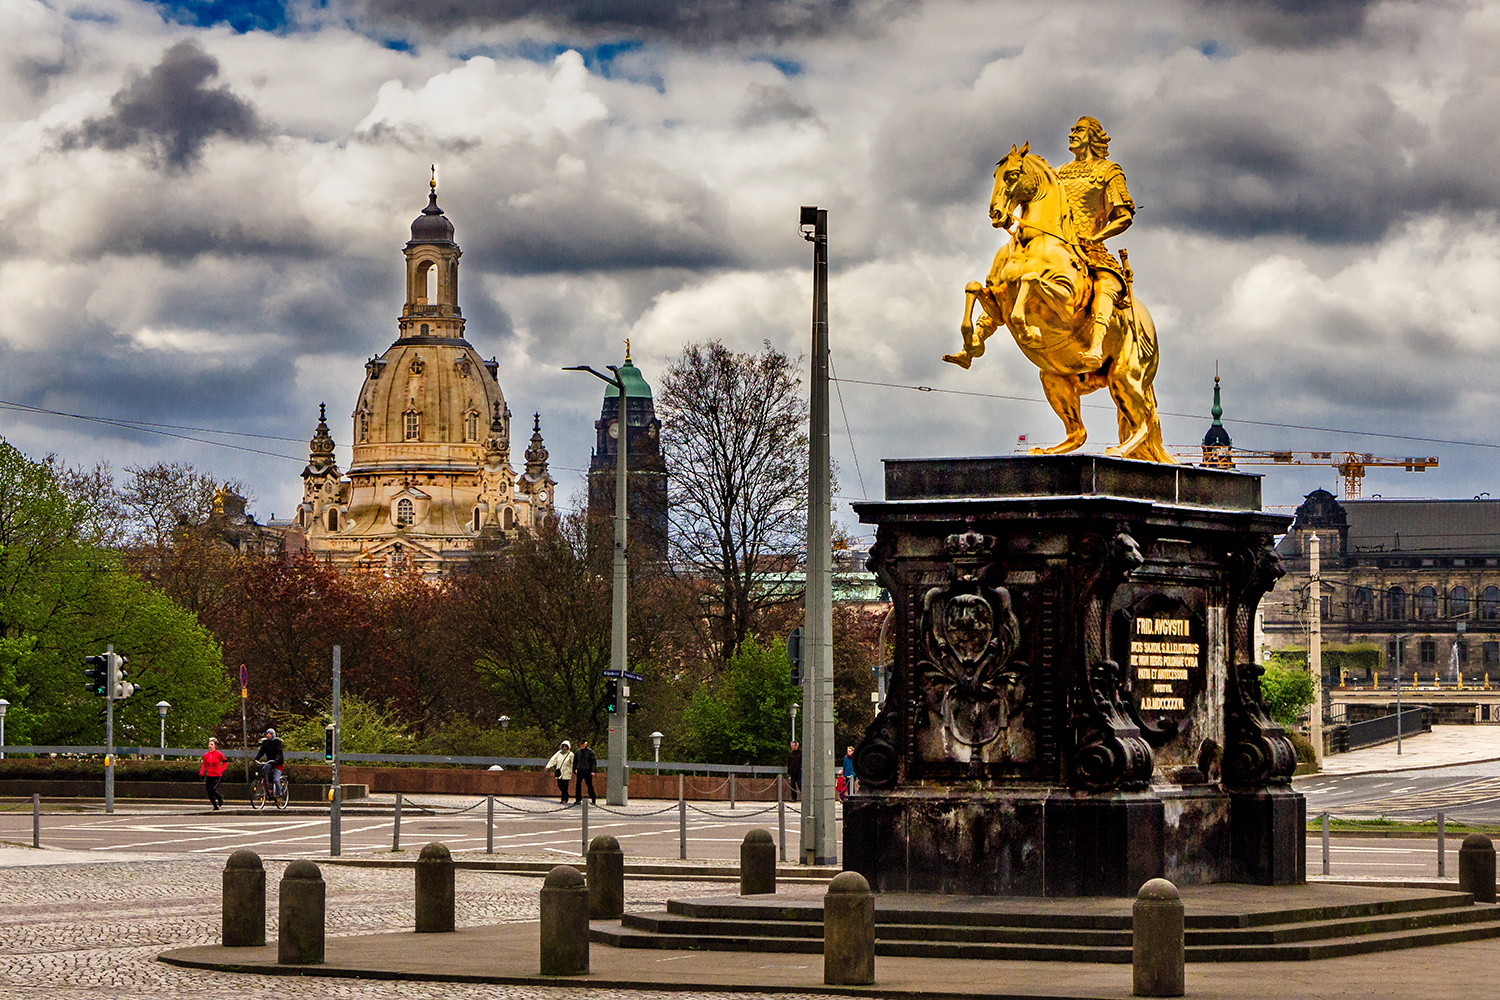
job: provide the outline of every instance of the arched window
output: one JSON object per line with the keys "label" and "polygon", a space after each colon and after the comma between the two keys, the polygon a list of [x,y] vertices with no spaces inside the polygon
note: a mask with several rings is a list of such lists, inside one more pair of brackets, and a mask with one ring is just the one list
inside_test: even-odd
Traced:
{"label": "arched window", "polygon": [[424,323],[420,325],[420,334],[423,336],[429,336],[429,324]]}
{"label": "arched window", "polygon": [[419,414],[414,410],[409,410],[404,413],[404,439],[410,441],[418,440],[420,431],[419,424]]}
{"label": "arched window", "polygon": [[436,303],[438,299],[438,269],[436,263],[427,265],[425,276],[425,295],[428,303]]}
{"label": "arched window", "polygon": [[1360,620],[1370,620],[1373,615],[1373,593],[1370,587],[1361,586],[1356,588],[1354,597],[1355,613],[1356,618]]}
{"label": "arched window", "polygon": [[1500,620],[1500,588],[1493,586],[1487,586],[1480,594],[1480,617],[1485,620]]}
{"label": "arched window", "polygon": [[478,507],[473,510],[472,525],[474,531],[479,531],[481,527],[482,509]]}
{"label": "arched window", "polygon": [[410,526],[414,521],[414,506],[411,499],[403,497],[397,501],[396,516],[396,522],[398,526]]}
{"label": "arched window", "polygon": [[473,442],[478,440],[478,415],[477,411],[471,411],[466,415],[465,428],[465,441]]}
{"label": "arched window", "polygon": [[1470,594],[1467,588],[1462,586],[1457,586],[1452,589],[1449,595],[1449,604],[1448,613],[1450,617],[1459,618],[1465,618],[1469,616],[1470,610],[1469,604],[1470,600]]}
{"label": "arched window", "polygon": [[1430,586],[1424,586],[1418,590],[1416,601],[1416,618],[1438,618],[1438,600],[1436,588]]}
{"label": "arched window", "polygon": [[327,512],[326,524],[329,531],[335,531],[339,530],[339,511],[335,508],[330,508]]}
{"label": "arched window", "polygon": [[1405,620],[1407,616],[1406,599],[1406,593],[1402,587],[1392,587],[1387,593],[1389,615],[1392,620]]}
{"label": "arched window", "polygon": [[513,508],[507,506],[503,512],[502,523],[503,529],[509,531],[515,527],[515,514]]}
{"label": "arched window", "polygon": [[369,418],[369,413],[367,409],[362,408],[359,413],[359,434],[361,442],[368,440]]}

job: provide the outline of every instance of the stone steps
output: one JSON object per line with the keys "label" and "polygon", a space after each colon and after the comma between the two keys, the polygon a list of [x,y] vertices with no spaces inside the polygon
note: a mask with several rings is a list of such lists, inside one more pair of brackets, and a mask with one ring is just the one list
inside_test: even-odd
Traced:
{"label": "stone steps", "polygon": [[[1466,893],[1440,892],[1416,897],[1327,906],[1296,906],[1242,913],[1189,913],[1186,919],[1186,957],[1189,962],[1260,961],[1302,961],[1500,937],[1500,906],[1473,903]],[[1124,913],[1070,913],[1045,910],[1002,912],[991,909],[940,906],[876,908],[876,955],[932,958],[1127,963],[1131,961],[1130,917]],[[753,899],[671,900],[666,911],[626,915],[621,922],[598,922],[591,927],[591,940],[614,947],[820,954],[822,947],[821,901],[811,898],[757,901]]]}

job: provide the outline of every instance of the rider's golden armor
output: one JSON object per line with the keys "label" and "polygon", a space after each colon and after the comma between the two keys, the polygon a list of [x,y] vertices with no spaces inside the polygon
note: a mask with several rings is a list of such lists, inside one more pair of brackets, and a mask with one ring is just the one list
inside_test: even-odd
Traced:
{"label": "rider's golden armor", "polygon": [[1119,278],[1123,287],[1124,275],[1120,264],[1096,237],[1110,222],[1117,209],[1123,207],[1133,214],[1135,206],[1127,187],[1124,173],[1117,163],[1104,159],[1087,159],[1067,162],[1057,169],[1072,214],[1081,253],[1091,268],[1112,273]]}

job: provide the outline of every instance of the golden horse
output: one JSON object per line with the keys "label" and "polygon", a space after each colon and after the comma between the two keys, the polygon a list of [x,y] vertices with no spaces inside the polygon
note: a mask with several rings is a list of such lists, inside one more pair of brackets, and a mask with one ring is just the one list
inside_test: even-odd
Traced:
{"label": "golden horse", "polygon": [[[1059,177],[1045,159],[1029,152],[1029,143],[1008,153],[997,164],[989,211],[994,227],[1012,230],[1012,240],[998,251],[985,283],[968,283],[962,324],[963,350],[943,358],[964,368],[984,353],[984,342],[1002,323],[1009,329],[1023,354],[1039,367],[1043,393],[1066,427],[1066,438],[1055,446],[1030,448],[1032,454],[1061,454],[1079,449],[1087,438],[1080,411],[1081,396],[1107,387],[1117,407],[1119,443],[1107,449],[1106,454],[1157,462],[1176,462],[1163,446],[1153,382],[1159,361],[1156,331],[1150,313],[1127,292],[1130,300],[1114,311],[1103,341],[1103,359],[1086,358],[1092,327],[1090,305],[1094,284]],[[983,312],[975,323],[972,310],[977,301]]]}

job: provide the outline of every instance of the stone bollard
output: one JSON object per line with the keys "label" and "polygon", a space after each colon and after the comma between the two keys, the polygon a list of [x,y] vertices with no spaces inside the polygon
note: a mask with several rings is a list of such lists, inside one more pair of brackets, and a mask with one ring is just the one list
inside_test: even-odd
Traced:
{"label": "stone bollard", "polygon": [[589,891],[583,874],[571,866],[563,865],[554,868],[546,877],[541,891],[540,912],[541,917],[540,940],[541,974],[559,976],[586,974],[589,970]]}
{"label": "stone bollard", "polygon": [[592,839],[587,850],[586,865],[589,900],[589,918],[594,919],[617,919],[623,916],[624,902],[624,870],[623,853],[616,838],[609,835],[600,835]]}
{"label": "stone bollard", "polygon": [[449,849],[441,843],[433,842],[424,846],[415,865],[415,929],[417,933],[453,932],[455,928],[455,866]]}
{"label": "stone bollard", "polygon": [[824,899],[824,939],[825,985],[870,985],[874,983],[874,896],[866,879],[857,872],[847,871],[838,875],[831,881]]}
{"label": "stone bollard", "polygon": [[1169,880],[1157,878],[1147,882],[1141,887],[1133,907],[1132,927],[1133,949],[1133,994],[1137,996],[1164,997],[1183,996],[1185,991],[1185,926],[1184,907],[1176,888]]}
{"label": "stone bollard", "polygon": [[222,907],[222,943],[224,947],[256,947],[265,945],[266,909],[266,874],[261,859],[254,851],[244,849],[234,852],[227,861],[223,874]]}
{"label": "stone bollard", "polygon": [[325,925],[326,885],[316,864],[307,860],[297,860],[287,866],[280,885],[278,953],[278,964],[322,964],[325,959]]}
{"label": "stone bollard", "polygon": [[740,896],[774,894],[776,890],[776,846],[769,831],[762,829],[753,829],[745,835],[740,851]]}
{"label": "stone bollard", "polygon": [[1497,902],[1496,881],[1496,851],[1490,838],[1482,833],[1471,833],[1462,842],[1459,854],[1459,889],[1472,895],[1476,902],[1493,903]]}

